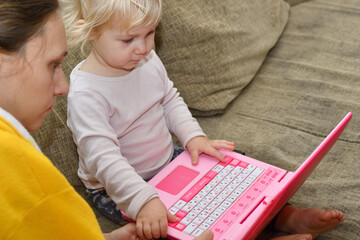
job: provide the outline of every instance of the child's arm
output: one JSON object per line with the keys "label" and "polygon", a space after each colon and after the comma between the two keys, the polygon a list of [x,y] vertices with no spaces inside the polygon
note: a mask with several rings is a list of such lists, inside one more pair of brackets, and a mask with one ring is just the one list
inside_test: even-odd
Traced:
{"label": "child's arm", "polygon": [[215,157],[218,159],[223,161],[223,156],[217,151],[220,149],[234,150],[234,143],[223,140],[209,140],[201,128],[197,121],[192,115],[183,99],[168,77],[165,68],[160,60],[155,54],[154,58],[160,73],[160,76],[164,84],[165,96],[162,105],[164,109],[164,114],[168,128],[177,137],[181,144],[189,150],[192,158],[192,162],[194,165],[198,163],[198,154],[205,153]]}
{"label": "child's arm", "polygon": [[167,233],[168,222],[177,222],[178,218],[172,215],[166,208],[159,198],[154,198],[145,204],[141,209],[138,214],[136,218],[136,228],[138,236],[142,239],[156,239],[161,237],[166,239]]}
{"label": "child's arm", "polygon": [[186,146],[191,155],[192,163],[194,165],[198,164],[198,160],[199,156],[201,153],[205,153],[214,157],[215,157],[221,161],[225,161],[223,157],[218,150],[219,149],[234,150],[234,144],[235,143],[224,140],[211,140],[206,137],[200,136],[192,138],[189,142],[188,142]]}
{"label": "child's arm", "polygon": [[111,198],[117,205],[120,209],[124,211],[129,218],[135,219],[142,206],[151,199],[158,196],[156,191],[139,175],[126,157],[122,155],[121,145],[117,137],[121,133],[115,131],[110,122],[112,114],[111,109],[101,95],[96,92],[77,92],[69,95],[68,102],[68,125],[73,133],[74,141],[77,145],[80,161],[79,175],[87,188],[94,189],[104,187]]}

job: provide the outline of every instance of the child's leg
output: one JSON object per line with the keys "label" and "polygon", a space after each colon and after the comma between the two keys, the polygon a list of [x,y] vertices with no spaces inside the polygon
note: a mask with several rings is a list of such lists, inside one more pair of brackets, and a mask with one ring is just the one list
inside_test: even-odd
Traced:
{"label": "child's leg", "polygon": [[176,143],[174,142],[173,141],[173,146],[174,150],[173,155],[171,159],[171,161],[173,160],[178,156],[184,151],[182,147]]}
{"label": "child's leg", "polygon": [[88,195],[89,198],[97,209],[104,215],[109,219],[116,223],[121,223],[124,219],[124,218],[121,213],[114,201],[109,197],[105,190],[91,189],[87,189]]}
{"label": "child's leg", "polygon": [[306,233],[310,233],[314,239],[319,236],[323,232],[331,229],[338,225],[340,222],[344,221],[344,217],[343,213],[337,210],[325,210],[316,208],[304,209],[299,209],[291,205],[286,205],[281,211],[278,216],[275,224],[275,228],[280,231],[299,234]]}

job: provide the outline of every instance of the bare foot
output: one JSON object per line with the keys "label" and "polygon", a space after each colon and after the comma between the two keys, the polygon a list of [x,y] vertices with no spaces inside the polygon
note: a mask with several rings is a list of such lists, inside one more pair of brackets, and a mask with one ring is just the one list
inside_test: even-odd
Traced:
{"label": "bare foot", "polygon": [[325,210],[316,208],[304,209],[299,209],[293,206],[288,205],[281,211],[278,217],[277,221],[275,225],[276,229],[281,231],[298,234],[306,233],[310,233],[314,239],[319,236],[323,232],[331,229],[338,225],[340,222],[344,221],[344,217],[343,213],[337,210]]}
{"label": "bare foot", "polygon": [[290,235],[284,236],[271,239],[272,240],[312,240],[312,235],[310,234],[292,234]]}

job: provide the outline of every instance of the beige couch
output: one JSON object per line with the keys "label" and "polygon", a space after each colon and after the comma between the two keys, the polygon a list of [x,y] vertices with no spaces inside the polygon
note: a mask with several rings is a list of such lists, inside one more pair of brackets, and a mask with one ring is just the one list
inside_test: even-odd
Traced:
{"label": "beige couch", "polygon": [[[234,141],[237,149],[245,152],[248,156],[294,171],[348,111],[353,112],[353,119],[334,147],[315,171],[290,201],[293,205],[303,208],[314,207],[339,209],[345,213],[347,219],[333,230],[325,233],[317,239],[359,239],[360,233],[360,117],[360,0],[287,0],[216,0],[164,0],[164,16],[156,34],[156,50],[164,63],[172,80],[209,137]],[[86,198],[84,188],[76,174],[78,163],[76,148],[66,124],[66,97],[61,97],[58,101],[53,113],[47,118],[42,128],[34,134],[43,151],[63,173],[78,192]],[[66,76],[82,58],[77,50],[71,49],[64,63]],[[104,232],[118,227],[94,210]]]}

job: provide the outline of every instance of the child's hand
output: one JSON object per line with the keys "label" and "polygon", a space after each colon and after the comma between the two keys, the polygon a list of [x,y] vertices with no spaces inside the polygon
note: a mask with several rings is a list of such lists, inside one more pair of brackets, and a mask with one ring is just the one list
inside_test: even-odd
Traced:
{"label": "child's hand", "polygon": [[173,222],[177,222],[178,218],[172,215],[166,208],[159,198],[154,198],[144,205],[139,212],[136,218],[136,228],[138,236],[142,239],[151,239],[158,238],[163,237],[161,238],[166,238],[167,234],[168,221]]}
{"label": "child's hand", "polygon": [[216,158],[221,161],[225,161],[223,157],[218,150],[221,149],[231,150],[232,151],[235,147],[235,143],[224,140],[211,140],[207,138],[202,136],[198,136],[191,139],[187,144],[187,148],[191,155],[192,163],[194,165],[198,164],[198,160],[199,156],[201,153],[205,153]]}

